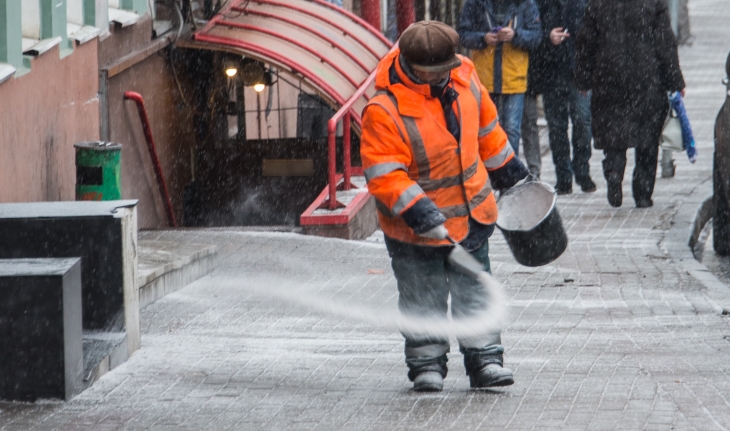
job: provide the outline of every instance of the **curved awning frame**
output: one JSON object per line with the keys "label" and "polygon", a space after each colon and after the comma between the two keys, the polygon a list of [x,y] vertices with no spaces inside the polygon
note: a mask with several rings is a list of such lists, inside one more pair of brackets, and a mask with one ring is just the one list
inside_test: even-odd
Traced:
{"label": "curved awning frame", "polygon": [[354,120],[357,125],[361,122],[359,113],[375,91],[372,82],[366,82],[382,57],[391,49],[392,45],[382,34],[360,18],[350,12],[321,0],[230,0],[228,5],[192,37],[198,47],[239,53],[301,76],[326,101],[336,109],[346,104],[364,83],[370,88],[359,92],[358,100],[353,103]]}

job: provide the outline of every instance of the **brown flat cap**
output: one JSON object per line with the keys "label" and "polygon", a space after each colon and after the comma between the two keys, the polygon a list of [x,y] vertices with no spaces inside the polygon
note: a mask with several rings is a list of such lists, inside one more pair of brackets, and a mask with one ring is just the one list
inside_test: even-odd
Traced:
{"label": "brown flat cap", "polygon": [[456,51],[460,43],[459,35],[453,28],[439,21],[421,21],[409,26],[399,39],[400,52],[413,69],[429,72],[439,72],[453,69],[460,66],[461,62],[456,55]]}

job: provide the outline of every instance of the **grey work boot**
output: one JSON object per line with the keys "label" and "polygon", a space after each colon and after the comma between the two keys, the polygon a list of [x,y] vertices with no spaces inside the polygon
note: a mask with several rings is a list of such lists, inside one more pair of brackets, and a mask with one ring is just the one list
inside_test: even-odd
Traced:
{"label": "grey work boot", "polygon": [[414,384],[413,389],[418,392],[437,392],[442,390],[443,386],[443,378],[440,372],[433,371],[427,371],[417,375],[414,380]]}
{"label": "grey work boot", "polygon": [[514,382],[513,372],[508,368],[504,368],[498,364],[492,363],[487,365],[479,371],[470,375],[470,384],[472,388],[482,388],[506,386],[512,385]]}

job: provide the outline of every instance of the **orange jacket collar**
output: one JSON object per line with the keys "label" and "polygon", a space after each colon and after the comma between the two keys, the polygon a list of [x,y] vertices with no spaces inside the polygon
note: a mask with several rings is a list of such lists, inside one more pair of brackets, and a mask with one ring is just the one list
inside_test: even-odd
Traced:
{"label": "orange jacket collar", "polygon": [[[382,59],[377,68],[375,84],[377,90],[387,90],[393,94],[398,102],[398,110],[401,115],[417,118],[424,116],[423,106],[426,98],[432,98],[430,92],[430,86],[427,84],[418,84],[412,81],[405,73],[397,60],[399,53],[399,49],[395,49]],[[468,88],[473,69],[471,62],[467,61],[462,57],[462,66],[451,71],[451,79],[467,87]],[[395,62],[396,71],[403,83],[390,84],[389,72],[391,65]]]}

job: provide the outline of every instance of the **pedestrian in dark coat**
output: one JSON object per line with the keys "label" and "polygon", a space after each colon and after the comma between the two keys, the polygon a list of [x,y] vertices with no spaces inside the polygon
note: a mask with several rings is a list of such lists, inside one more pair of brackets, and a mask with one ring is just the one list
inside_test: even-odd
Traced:
{"label": "pedestrian in dark coat", "polygon": [[604,151],[605,157],[603,163],[604,175],[608,183],[608,202],[617,208],[622,202],[621,184],[626,164],[626,149],[635,148],[636,167],[633,174],[632,189],[636,207],[650,207],[653,203],[651,199],[655,182],[660,135],[668,109],[668,92],[683,91],[685,85],[679,65],[677,46],[671,27],[666,0],[590,0],[576,42],[576,85],[583,92],[592,91],[591,107],[593,136],[595,148]]}
{"label": "pedestrian in dark coat", "polygon": [[[590,96],[579,92],[574,82],[575,52],[575,36],[581,27],[587,0],[537,0],[543,31],[540,47],[533,53],[535,86],[542,91],[546,118],[549,129],[549,141],[557,179],[555,188],[558,194],[572,194],[573,179],[580,187],[583,192],[594,192],[597,188],[590,176],[589,160],[591,156],[591,129]],[[572,122],[572,140],[568,137],[569,121]]]}

